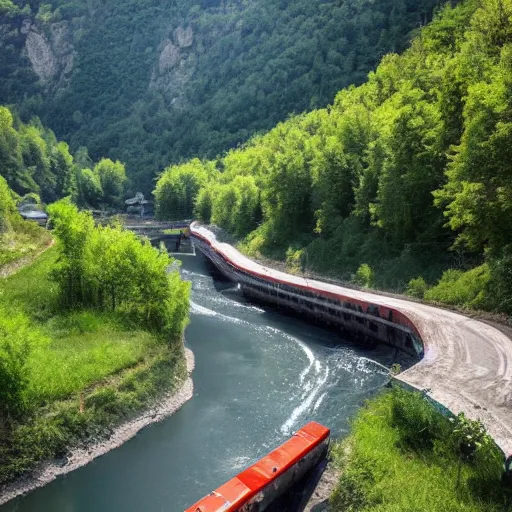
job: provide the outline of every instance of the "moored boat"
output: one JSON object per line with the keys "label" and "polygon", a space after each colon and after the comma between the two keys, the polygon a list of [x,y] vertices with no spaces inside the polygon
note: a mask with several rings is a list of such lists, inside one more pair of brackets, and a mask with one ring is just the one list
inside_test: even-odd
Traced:
{"label": "moored boat", "polygon": [[330,430],[319,423],[310,422],[292,435],[289,440],[260,460],[187,509],[185,512],[262,512],[278,498],[300,480],[311,470],[326,457],[330,436]]}

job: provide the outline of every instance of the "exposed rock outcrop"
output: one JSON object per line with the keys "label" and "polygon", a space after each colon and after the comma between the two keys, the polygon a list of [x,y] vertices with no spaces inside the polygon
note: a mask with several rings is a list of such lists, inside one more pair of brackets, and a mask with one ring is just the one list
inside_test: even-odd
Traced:
{"label": "exposed rock outcrop", "polygon": [[184,28],[180,26],[174,30],[173,36],[176,43],[180,48],[187,48],[193,45],[193,38],[194,34],[191,26]]}
{"label": "exposed rock outcrop", "polygon": [[172,40],[168,38],[161,43],[158,59],[158,63],[153,70],[149,86],[150,89],[159,91],[165,96],[169,104],[176,108],[184,106],[184,98],[185,86],[194,72],[196,57],[193,50],[194,36],[193,30],[191,26],[184,28],[180,26],[173,31]]}
{"label": "exposed rock outcrop", "polygon": [[27,35],[26,44],[27,53],[34,71],[43,83],[48,83],[57,74],[58,70],[57,61],[50,44],[46,37],[35,29],[30,29]]}
{"label": "exposed rock outcrop", "polygon": [[61,21],[49,25],[44,31],[36,24],[25,23],[22,29],[27,35],[25,43],[25,47],[34,72],[37,74],[40,80],[47,88],[51,87],[61,89],[65,88],[69,82],[74,63],[74,50],[68,21]]}
{"label": "exposed rock outcrop", "polygon": [[159,64],[158,69],[160,74],[161,74],[176,66],[180,60],[180,52],[179,47],[174,45],[172,41],[168,40],[164,41],[164,46],[160,54],[159,59]]}

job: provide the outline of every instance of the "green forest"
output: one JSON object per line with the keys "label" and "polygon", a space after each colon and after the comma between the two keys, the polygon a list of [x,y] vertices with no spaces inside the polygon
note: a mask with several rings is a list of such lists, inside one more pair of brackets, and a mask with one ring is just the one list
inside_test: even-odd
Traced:
{"label": "green forest", "polygon": [[367,74],[387,52],[405,50],[410,40],[410,33],[430,20],[440,0],[302,0],[291,2],[284,0],[182,0],[69,1],[65,0],[1,0],[0,5],[0,103],[16,106],[23,121],[28,122],[35,114],[75,151],[85,145],[94,160],[106,157],[124,162],[136,189],[150,192],[154,175],[168,165],[192,157],[213,158],[257,133],[270,129],[289,115],[327,106],[342,87],[364,82]]}
{"label": "green forest", "polygon": [[80,147],[73,156],[66,142],[58,141],[52,131],[44,127],[38,118],[34,118],[25,125],[14,112],[6,107],[0,105],[0,176],[5,180],[18,204],[29,201],[39,204],[42,202],[47,204],[64,197],[69,197],[82,207],[103,208],[117,208],[124,204],[128,183],[124,166],[121,162],[103,158],[94,165],[88,154],[86,148]]}
{"label": "green forest", "polygon": [[204,221],[215,223],[236,235],[247,254],[286,259],[291,269],[308,269],[366,286],[402,292],[431,301],[512,313],[512,248],[509,229],[512,224],[511,140],[512,122],[512,2],[508,0],[468,0],[456,6],[447,5],[415,37],[410,48],[401,55],[387,54],[365,84],[340,90],[331,106],[293,117],[215,161],[196,161],[167,168],[160,177],[154,192],[160,217],[196,215]]}

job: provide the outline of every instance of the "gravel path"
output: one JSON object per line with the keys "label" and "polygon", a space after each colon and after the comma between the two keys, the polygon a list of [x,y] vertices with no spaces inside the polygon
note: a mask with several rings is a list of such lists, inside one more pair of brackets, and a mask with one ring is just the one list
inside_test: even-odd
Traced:
{"label": "gravel path", "polygon": [[246,257],[229,244],[218,242],[209,230],[195,226],[202,236],[209,239],[217,251],[239,267],[266,276],[287,281],[291,284],[309,287],[314,286],[323,290],[376,304],[395,308],[405,314],[416,326],[424,342],[425,354],[422,360],[399,375],[398,379],[418,389],[429,389],[429,396],[456,414],[463,411],[471,419],[481,419],[488,431],[506,455],[512,454],[512,341],[505,333],[505,329],[498,329],[488,323],[452,311],[402,299],[348,288],[338,285],[295,276],[259,264]]}

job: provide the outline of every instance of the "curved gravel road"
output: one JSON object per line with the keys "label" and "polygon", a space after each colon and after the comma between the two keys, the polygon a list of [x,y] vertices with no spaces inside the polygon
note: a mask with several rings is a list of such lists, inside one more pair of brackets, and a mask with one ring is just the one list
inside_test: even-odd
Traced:
{"label": "curved gravel road", "polygon": [[415,365],[398,375],[398,379],[418,389],[427,389],[429,396],[456,414],[463,411],[469,418],[481,420],[490,434],[507,456],[512,454],[512,340],[499,330],[487,324],[460,314],[431,306],[402,299],[360,291],[284,273],[261,265],[244,256],[231,245],[217,241],[214,234],[205,228],[194,226],[195,230],[213,243],[218,251],[241,267],[295,284],[308,287],[313,286],[335,293],[381,305],[395,308],[409,317],[419,331],[425,347],[425,357]]}

